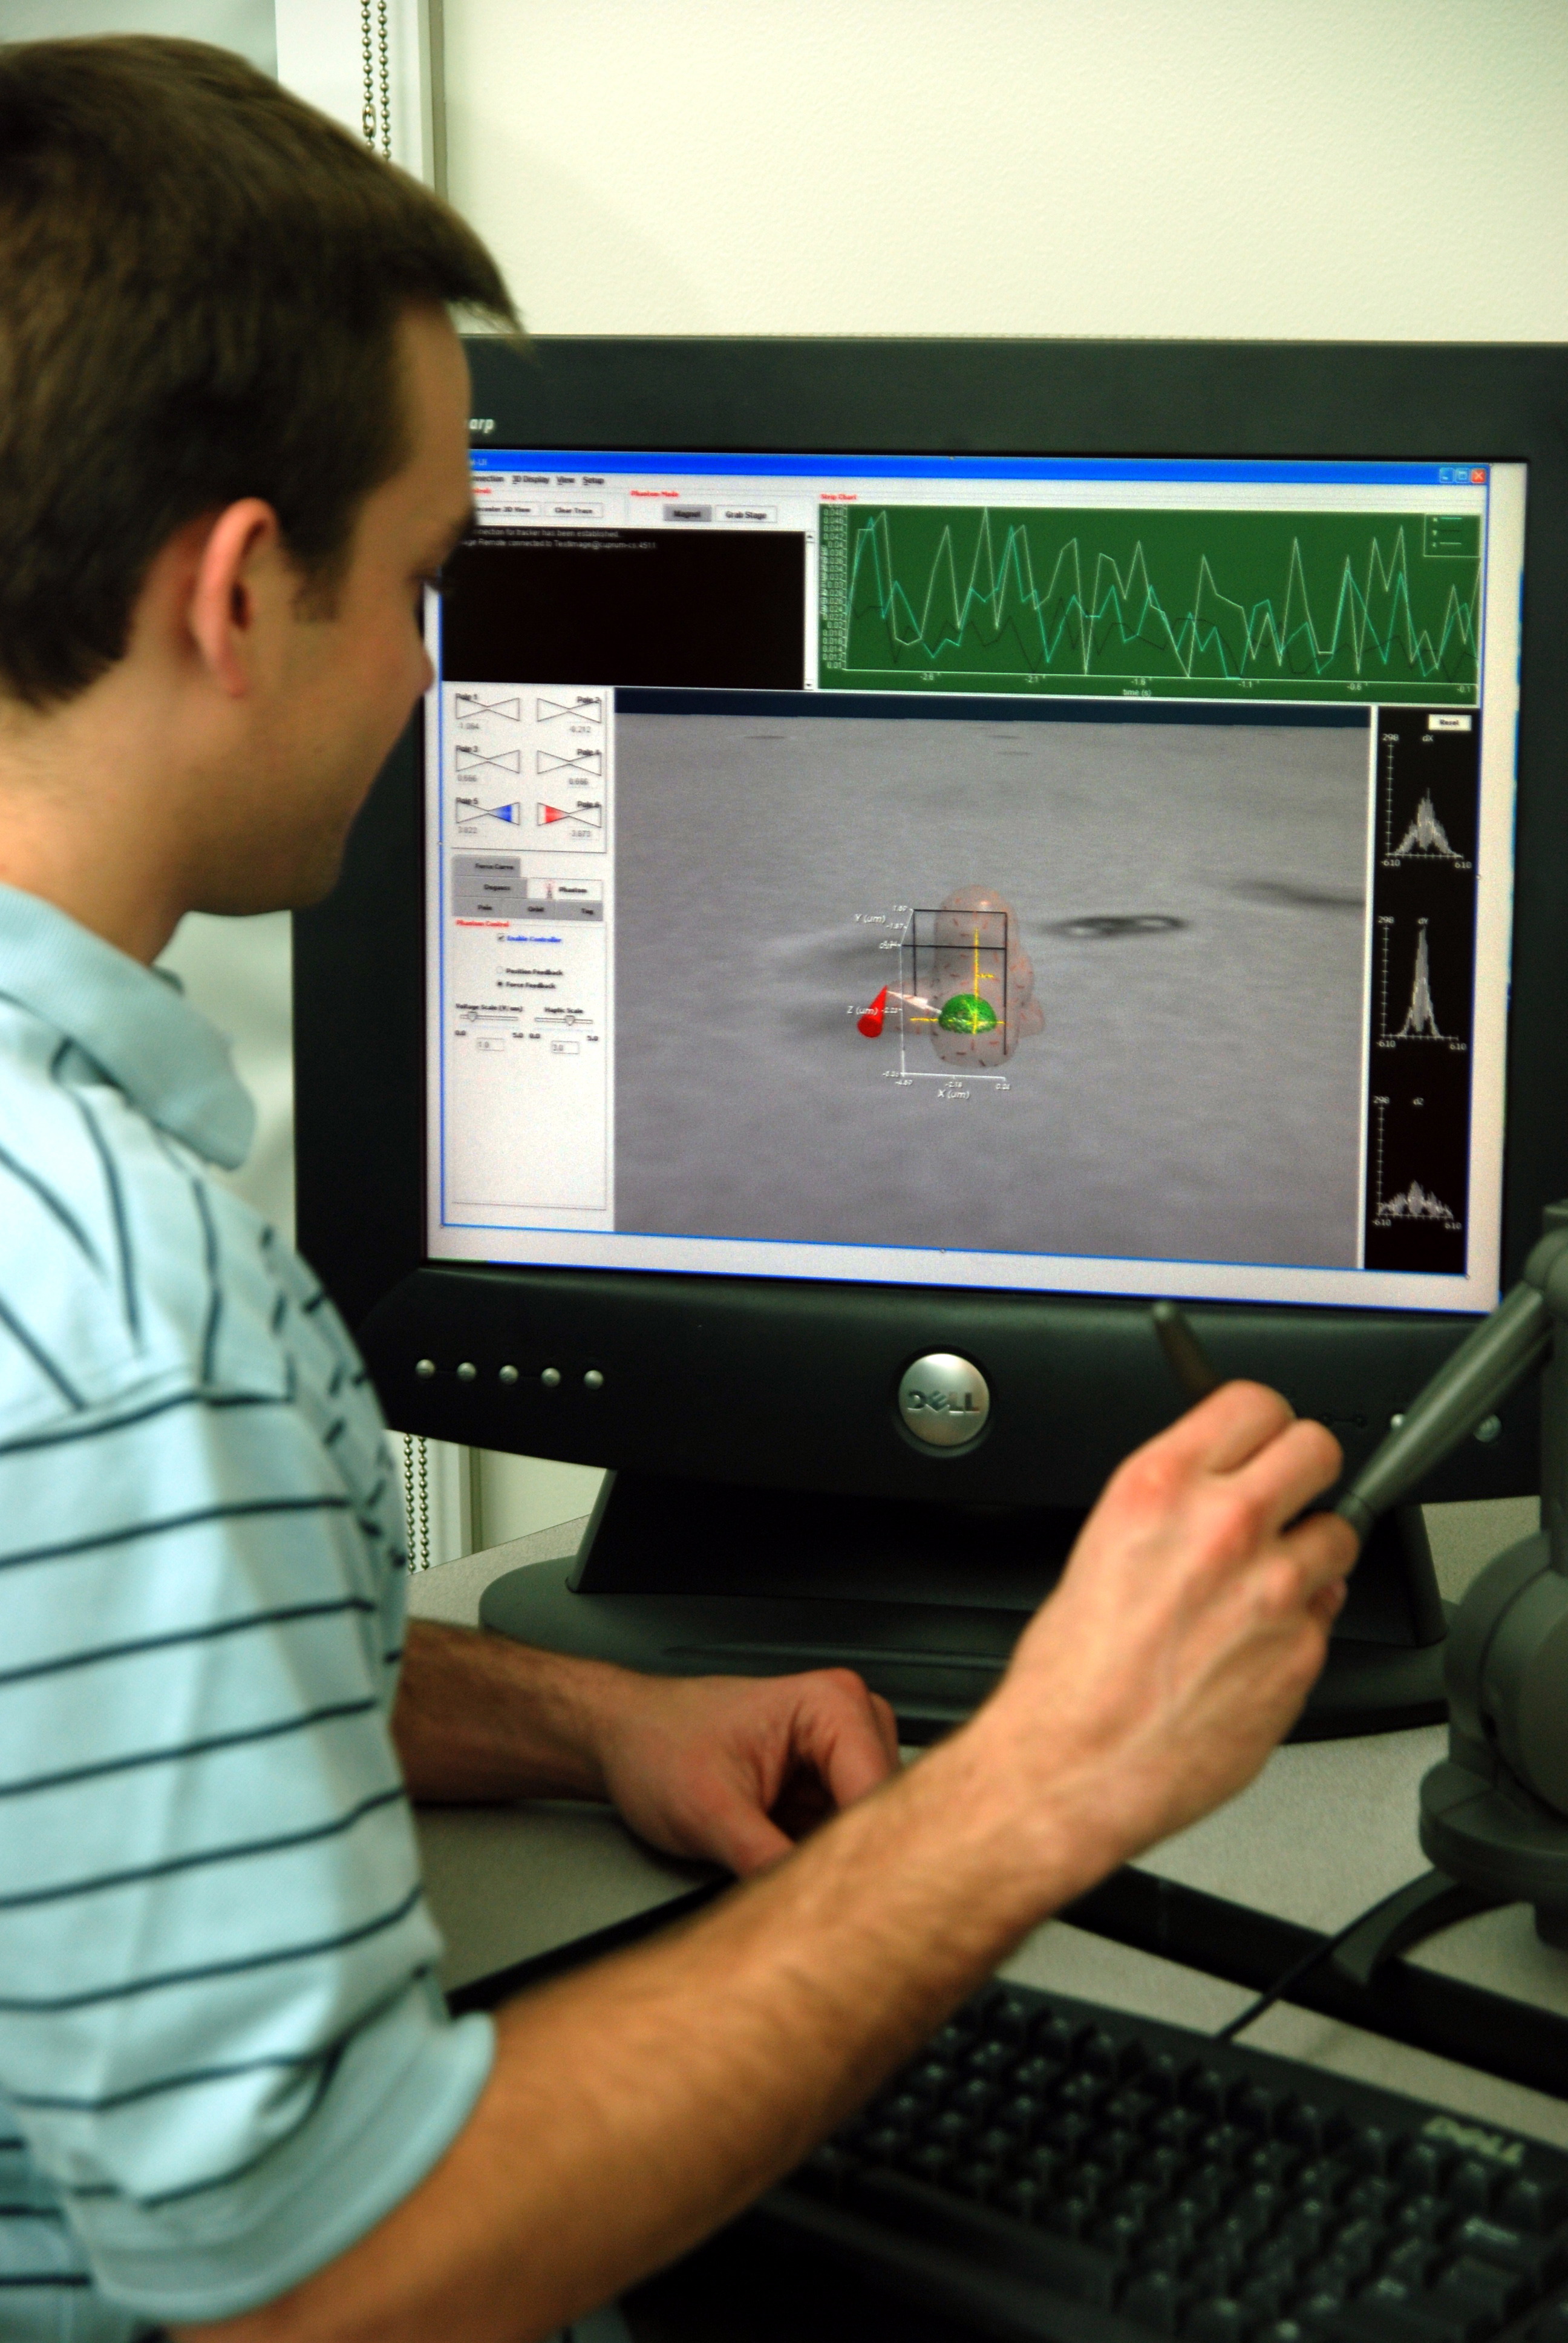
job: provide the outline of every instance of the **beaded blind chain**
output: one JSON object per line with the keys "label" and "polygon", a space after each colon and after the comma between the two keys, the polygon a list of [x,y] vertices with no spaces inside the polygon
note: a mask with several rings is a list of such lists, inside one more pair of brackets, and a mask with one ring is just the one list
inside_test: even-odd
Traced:
{"label": "beaded blind chain", "polygon": [[408,1547],[408,1570],[427,1570],[431,1565],[431,1501],[428,1443],[422,1436],[403,1436],[403,1483]]}
{"label": "beaded blind chain", "polygon": [[388,161],[391,157],[391,115],[389,69],[388,0],[361,0],[361,27],[363,77],[362,130],[367,144]]}

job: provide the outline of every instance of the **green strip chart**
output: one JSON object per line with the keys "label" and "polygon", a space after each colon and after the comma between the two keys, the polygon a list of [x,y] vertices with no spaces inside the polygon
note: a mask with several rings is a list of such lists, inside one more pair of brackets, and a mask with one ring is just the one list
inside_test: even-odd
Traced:
{"label": "green strip chart", "polygon": [[820,682],[825,689],[922,690],[1475,705],[1479,695],[1481,516],[1214,509],[1061,509],[828,504],[821,508]]}

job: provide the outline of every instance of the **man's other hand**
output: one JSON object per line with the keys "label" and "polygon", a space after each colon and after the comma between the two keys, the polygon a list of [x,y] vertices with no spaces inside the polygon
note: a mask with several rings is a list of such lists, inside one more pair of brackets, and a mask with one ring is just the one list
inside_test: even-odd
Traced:
{"label": "man's other hand", "polygon": [[773,1678],[621,1676],[601,1714],[596,1750],[607,1795],[638,1835],[667,1853],[719,1862],[742,1876],[753,1873],[781,1856],[817,1823],[874,1789],[899,1768],[897,1734],[892,1708],[849,1670],[833,1669]]}

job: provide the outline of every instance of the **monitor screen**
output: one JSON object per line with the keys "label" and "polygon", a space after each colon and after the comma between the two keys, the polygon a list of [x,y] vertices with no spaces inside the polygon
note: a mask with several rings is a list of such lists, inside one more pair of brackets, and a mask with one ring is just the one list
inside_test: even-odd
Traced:
{"label": "monitor screen", "polygon": [[477,523],[430,609],[426,750],[428,1255],[444,1260],[1442,1312],[1489,1309],[1498,1297],[1525,470],[1523,464],[605,452],[486,447],[473,456]]}

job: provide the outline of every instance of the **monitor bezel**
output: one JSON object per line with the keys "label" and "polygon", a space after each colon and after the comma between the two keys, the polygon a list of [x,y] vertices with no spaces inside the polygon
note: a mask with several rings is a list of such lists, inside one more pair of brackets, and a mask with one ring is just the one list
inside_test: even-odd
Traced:
{"label": "monitor bezel", "polygon": [[[734,1480],[930,1490],[930,1467],[898,1435],[882,1370],[939,1333],[1018,1361],[1050,1344],[1094,1344],[1116,1398],[1104,1426],[1048,1493],[1092,1477],[1168,1404],[1155,1367],[1143,1360],[1142,1306],[1075,1298],[429,1262],[425,1216],[424,989],[422,758],[417,721],[395,750],[355,831],[339,888],[296,928],[297,1147],[300,1242],[362,1339],[391,1422],[407,1430],[590,1463],[717,1472]],[[665,450],[1106,455],[1518,462],[1528,466],[1513,972],[1509,1022],[1503,1235],[1505,1282],[1515,1274],[1548,1201],[1568,1190],[1568,1031],[1551,1006],[1568,992],[1568,791],[1553,786],[1568,760],[1568,353],[1563,345],[550,338],[518,350],[470,337],[475,445]],[[1352,1460],[1471,1321],[1444,1313],[1227,1305],[1201,1312],[1241,1371],[1310,1359],[1292,1395],[1332,1413]],[[839,1348],[823,1389],[852,1374],[879,1385],[849,1442],[781,1440],[767,1421],[702,1433],[654,1384],[678,1360],[709,1394],[770,1353],[784,1364]],[[1506,1410],[1502,1437],[1452,1461],[1432,1484],[1435,1495],[1519,1494],[1535,1483],[1534,1408],[1527,1400]],[[611,1362],[597,1407],[572,1387],[553,1410],[496,1391],[492,1352],[573,1349]],[[1014,1498],[1032,1493],[1022,1406],[970,1459],[948,1458],[942,1493]],[[877,1334],[864,1351],[835,1340],[859,1313]],[[1066,1392],[1049,1375],[1066,1441]]]}

